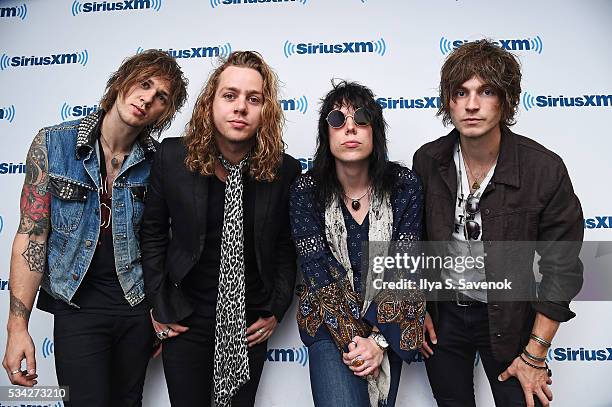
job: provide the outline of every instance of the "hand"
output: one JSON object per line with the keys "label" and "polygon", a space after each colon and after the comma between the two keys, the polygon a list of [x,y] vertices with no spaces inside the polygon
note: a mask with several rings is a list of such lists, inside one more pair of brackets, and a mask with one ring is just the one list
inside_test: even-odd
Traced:
{"label": "hand", "polygon": [[[499,375],[498,380],[503,382],[512,376],[516,377],[519,381],[523,390],[527,407],[534,407],[534,394],[538,397],[544,407],[548,407],[553,398],[553,394],[548,385],[552,384],[552,380],[548,376],[546,369],[536,369],[527,365],[518,356],[507,369]],[[530,363],[540,366],[544,366],[544,363],[536,362],[529,360]]]}
{"label": "hand", "polygon": [[434,354],[434,353],[427,340],[428,336],[432,344],[437,344],[437,337],[434,326],[433,322],[429,313],[426,311],[424,326],[423,325],[424,337],[422,346],[420,350],[424,357],[428,358]]}
{"label": "hand", "polygon": [[[376,343],[372,338],[364,338],[356,335],[348,347],[349,353],[343,353],[343,361],[355,375],[364,377],[373,374],[378,374],[378,369],[384,357],[384,352]],[[352,365],[353,361],[358,358],[364,361],[362,365],[357,367]]]}
{"label": "hand", "polygon": [[248,347],[251,347],[264,342],[271,337],[272,334],[278,323],[278,322],[275,316],[265,318],[261,317],[254,323],[249,326],[246,331]]}
{"label": "hand", "polygon": [[[31,337],[27,329],[22,329],[15,331],[9,330],[5,355],[2,364],[5,369],[9,379],[12,384],[30,387],[37,384],[36,364],[35,355],[35,348]],[[21,371],[21,364],[24,357],[26,360],[26,370]]]}
{"label": "hand", "polygon": [[[166,332],[168,338],[162,338],[165,339],[175,337],[185,332],[190,328],[174,323],[163,324],[156,321],[153,316],[151,311],[151,319],[154,331],[156,335],[160,332]],[[154,353],[153,357],[157,356],[161,350],[161,345],[159,350]]]}

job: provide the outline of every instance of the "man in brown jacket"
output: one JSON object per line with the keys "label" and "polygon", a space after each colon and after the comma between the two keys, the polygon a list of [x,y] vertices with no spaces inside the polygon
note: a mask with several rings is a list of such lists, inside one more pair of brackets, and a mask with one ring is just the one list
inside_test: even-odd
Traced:
{"label": "man in brown jacket", "polygon": [[[452,123],[455,128],[446,136],[422,146],[414,155],[414,169],[422,178],[425,190],[425,240],[444,242],[454,256],[484,256],[484,267],[474,267],[459,275],[457,269],[442,269],[435,277],[450,285],[452,296],[429,302],[425,324],[426,338],[423,348],[429,380],[438,406],[475,406],[473,376],[475,353],[479,352],[497,406],[548,405],[552,399],[550,371],[546,362],[547,350],[561,322],[567,321],[575,315],[569,308],[569,303],[582,287],[582,265],[578,257],[583,234],[583,217],[581,207],[561,158],[534,141],[510,131],[520,98],[520,67],[514,56],[486,39],[465,44],[452,52],[443,65],[441,73],[439,113],[445,124]],[[486,285],[508,275],[513,284],[534,295],[528,298],[515,292],[503,296]],[[543,279],[536,285],[532,271],[534,251],[540,255],[539,269]],[[523,255],[508,255],[520,245]],[[476,289],[466,289],[460,284],[467,282]],[[510,241],[531,242],[514,244],[504,243]]]}

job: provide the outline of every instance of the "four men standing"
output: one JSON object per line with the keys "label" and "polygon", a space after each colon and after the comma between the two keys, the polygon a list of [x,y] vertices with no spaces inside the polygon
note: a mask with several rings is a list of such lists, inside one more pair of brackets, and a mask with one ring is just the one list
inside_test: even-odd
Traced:
{"label": "four men standing", "polygon": [[[197,401],[197,380],[212,384],[216,404],[225,406],[250,377],[255,386],[232,401],[252,406],[265,356],[265,342],[289,305],[295,270],[295,254],[288,234],[288,188],[299,171],[296,161],[282,152],[275,77],[257,53],[235,53],[214,73],[197,101],[184,144],[168,138],[156,156],[149,188],[149,171],[157,144],[149,135],[164,130],[186,99],[186,82],[174,60],[159,51],[149,51],[128,59],[110,79],[101,111],[82,120],[40,130],[27,156],[28,169],[21,199],[21,223],[14,243],[11,264],[11,298],[7,350],[3,364],[13,384],[36,385],[35,349],[26,327],[38,285],[42,284],[38,307],[53,312],[56,368],[60,385],[85,382],[91,385],[70,388],[73,405],[139,405],[151,343],[150,307],[157,337],[178,339],[164,343],[164,362],[172,403],[183,406]],[[490,281],[503,266],[504,257],[490,250],[490,241],[582,242],[582,211],[562,160],[542,145],[510,131],[519,102],[521,73],[515,57],[485,39],[463,45],[450,54],[441,71],[439,115],[456,127],[446,136],[421,147],[414,155],[414,170],[422,179],[425,193],[424,240],[448,242],[455,256],[490,252],[483,267],[470,269],[464,276],[474,282]],[[453,301],[429,301],[425,323],[426,339],[422,350],[434,396],[439,406],[474,406],[473,365],[475,353],[479,351],[497,406],[546,405],[552,398],[546,352],[559,325],[573,317],[568,304],[582,286],[582,266],[578,258],[579,246],[561,253],[537,243],[543,280],[537,287],[537,300],[499,300],[485,290],[453,291]],[[138,239],[146,192],[150,191],[142,233],[145,274],[143,278]],[[514,277],[534,286],[531,270],[518,269]],[[454,278],[453,270],[439,270],[438,278]],[[185,381],[177,375],[189,363]],[[191,360],[196,348],[200,359],[208,364]]]}

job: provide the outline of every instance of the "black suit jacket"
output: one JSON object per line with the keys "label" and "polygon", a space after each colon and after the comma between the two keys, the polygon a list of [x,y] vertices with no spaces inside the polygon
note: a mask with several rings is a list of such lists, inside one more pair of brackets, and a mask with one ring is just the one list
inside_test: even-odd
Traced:
{"label": "black suit jacket", "polygon": [[[206,238],[207,198],[209,177],[190,172],[185,166],[186,148],[182,138],[165,138],[157,151],[151,171],[140,235],[145,289],[145,293],[157,322],[170,323],[182,320],[193,312],[194,307],[182,293],[181,282],[198,261],[203,250]],[[254,230],[257,268],[270,299],[266,307],[280,321],[291,303],[296,273],[296,255],[290,232],[288,202],[290,185],[301,171],[300,162],[286,154],[273,182],[255,182],[255,207]]]}

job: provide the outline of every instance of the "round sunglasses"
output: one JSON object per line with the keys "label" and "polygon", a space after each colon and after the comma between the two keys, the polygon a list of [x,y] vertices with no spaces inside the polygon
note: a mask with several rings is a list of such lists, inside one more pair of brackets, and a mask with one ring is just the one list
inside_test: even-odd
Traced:
{"label": "round sunglasses", "polygon": [[351,117],[357,126],[366,126],[370,124],[370,116],[368,112],[364,107],[360,107],[354,111],[353,115],[346,115],[345,113],[338,109],[331,110],[327,116],[326,120],[330,127],[338,129],[344,126],[348,117]]}

